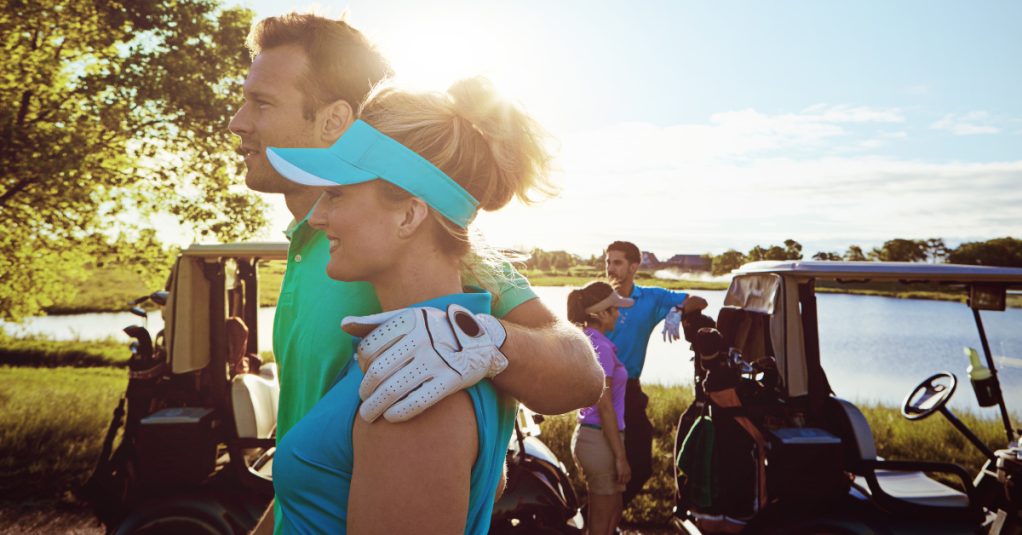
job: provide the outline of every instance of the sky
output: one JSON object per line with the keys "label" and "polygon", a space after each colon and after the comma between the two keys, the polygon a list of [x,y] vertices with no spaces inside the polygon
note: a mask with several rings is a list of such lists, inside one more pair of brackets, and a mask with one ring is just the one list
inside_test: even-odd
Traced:
{"label": "sky", "polygon": [[[620,238],[663,257],[783,244],[788,237],[802,243],[807,257],[818,251],[843,253],[853,243],[867,250],[891,239],[943,238],[948,245],[1007,236],[1022,238],[1022,59],[1022,2],[864,1],[651,2],[545,1],[374,0],[319,4],[337,16],[347,8],[349,21],[378,43],[406,84],[442,90],[459,77],[485,73],[557,137],[560,196],[529,208],[515,203],[496,213],[482,213],[475,222],[492,246],[568,251],[587,257]],[[262,18],[309,6],[285,1],[251,0],[242,3]],[[291,219],[280,199],[267,197],[274,204],[273,225],[282,229]]]}

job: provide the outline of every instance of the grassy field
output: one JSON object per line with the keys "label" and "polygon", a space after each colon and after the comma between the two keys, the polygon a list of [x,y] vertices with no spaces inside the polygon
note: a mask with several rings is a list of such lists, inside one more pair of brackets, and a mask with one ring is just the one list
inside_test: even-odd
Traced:
{"label": "grassy field", "polygon": [[[41,500],[76,501],[75,494],[90,474],[98,455],[111,414],[126,386],[126,372],[118,368],[39,368],[2,366],[0,370],[0,452],[0,501],[17,502]],[[873,429],[879,455],[889,459],[928,460],[959,463],[975,474],[984,462],[982,457],[944,418],[934,417],[921,422],[908,422],[895,408],[863,404],[862,409]],[[644,385],[650,400],[648,411],[654,428],[654,476],[624,514],[624,521],[644,525],[662,524],[673,508],[673,448],[675,427],[681,414],[694,398],[689,386]],[[578,494],[585,500],[585,487],[572,460],[570,441],[576,422],[573,414],[549,417],[542,425],[542,439],[565,464]],[[1006,446],[1003,430],[997,421],[980,419],[967,413],[958,416],[985,442],[995,449]]]}
{"label": "grassy field", "polygon": [[[94,270],[89,278],[80,287],[78,293],[67,300],[43,309],[49,314],[74,314],[90,312],[116,312],[128,310],[127,301],[163,288],[148,288],[134,271],[125,266],[111,265]],[[149,310],[155,310],[155,305],[150,301],[141,306]]]}
{"label": "grassy field", "polygon": [[125,367],[131,354],[126,344],[114,340],[73,342],[61,342],[38,338],[24,338],[22,339],[0,339],[0,365],[55,368],[60,367],[74,367],[78,368],[97,367]]}
{"label": "grassy field", "polygon": [[102,442],[114,408],[127,383],[127,373],[121,368],[16,368],[4,366],[0,368],[0,452],[0,501],[19,502],[45,500],[75,501],[74,494],[89,477],[101,450]]}
{"label": "grassy field", "polygon": [[[161,288],[147,288],[133,271],[123,266],[109,266],[96,270],[74,298],[44,309],[49,314],[72,314],[90,312],[110,312],[127,310],[127,301]],[[843,293],[913,299],[964,301],[966,294],[962,291],[937,286],[907,285],[892,283],[841,284],[834,282],[820,282],[817,287],[819,293]],[[568,270],[555,271],[522,270],[533,286],[580,286],[604,275],[596,270],[576,267]],[[284,261],[265,261],[260,263],[260,307],[275,307],[286,266]],[[730,283],[713,281],[660,279],[654,278],[650,272],[638,272],[638,284],[663,287],[674,290],[726,290]],[[1022,295],[1008,295],[1008,307],[1022,308]],[[144,306],[151,310],[156,306],[148,301]]]}

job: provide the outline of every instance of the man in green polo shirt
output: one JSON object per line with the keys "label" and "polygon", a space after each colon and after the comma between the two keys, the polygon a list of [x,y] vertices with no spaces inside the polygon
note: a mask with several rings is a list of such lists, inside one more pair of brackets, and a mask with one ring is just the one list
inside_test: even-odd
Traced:
{"label": "man in green polo shirt", "polygon": [[[245,103],[231,122],[230,130],[241,138],[239,153],[245,157],[247,186],[256,191],[282,195],[295,220],[286,233],[291,243],[275,319],[273,347],[281,384],[277,431],[278,440],[321,399],[351,355],[351,338],[340,329],[340,320],[347,316],[363,316],[380,312],[380,306],[371,284],[338,282],[328,278],[324,267],[329,259],[329,244],[325,234],[312,228],[306,219],[321,195],[317,189],[300,186],[278,175],[264,154],[267,147],[295,147],[322,148],[331,146],[354,120],[356,110],[374,84],[392,73],[385,59],[363,35],[342,20],[333,20],[310,14],[292,13],[255,22],[247,42],[254,59],[244,86]],[[508,367],[492,381],[538,413],[557,414],[596,404],[603,390],[603,375],[587,339],[580,331],[560,320],[534,295],[526,280],[508,265],[503,281],[495,291],[494,316],[501,319],[508,336],[501,349],[508,359]],[[273,522],[269,513],[256,531],[261,533]],[[338,115],[347,119],[337,124]]]}

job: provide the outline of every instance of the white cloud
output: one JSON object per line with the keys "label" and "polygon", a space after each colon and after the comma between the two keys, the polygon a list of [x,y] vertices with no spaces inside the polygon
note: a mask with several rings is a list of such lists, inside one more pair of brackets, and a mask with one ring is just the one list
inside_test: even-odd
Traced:
{"label": "white cloud", "polygon": [[905,118],[900,108],[884,109],[876,109],[864,106],[854,107],[843,105],[828,107],[824,104],[818,104],[803,110],[804,117],[809,120],[828,122],[904,122]]}
{"label": "white cloud", "polygon": [[[629,239],[658,254],[721,252],[731,247],[743,250],[792,238],[806,245],[806,251],[845,249],[850,242],[868,247],[896,237],[915,238],[943,237],[947,242],[978,236],[1022,235],[1022,162],[934,163],[868,155],[881,141],[853,136],[837,125],[806,117],[824,117],[828,108],[772,117],[752,110],[714,114],[709,125],[683,125],[664,128],[633,122],[565,138],[560,164],[564,171],[562,196],[533,209],[515,205],[495,214],[482,214],[477,221],[490,242],[499,246],[522,245],[592,254],[614,239]],[[857,156],[840,156],[842,148],[855,149]]]}
{"label": "white cloud", "polygon": [[993,134],[998,133],[1002,130],[990,124],[994,120],[986,111],[972,111],[965,114],[959,115],[949,113],[943,118],[931,124],[931,128],[941,130],[949,131],[957,135]]}

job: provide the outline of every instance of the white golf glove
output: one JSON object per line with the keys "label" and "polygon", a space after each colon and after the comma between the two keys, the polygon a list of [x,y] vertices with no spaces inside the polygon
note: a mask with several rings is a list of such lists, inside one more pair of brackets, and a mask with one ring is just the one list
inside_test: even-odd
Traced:
{"label": "white golf glove", "polygon": [[410,308],[363,317],[349,316],[342,321],[342,327],[348,334],[363,338],[356,353],[357,362],[365,376],[358,391],[363,401],[359,413],[365,421],[372,422],[382,414],[390,422],[401,422],[413,418],[449,394],[470,387],[484,378],[494,377],[507,367],[507,359],[500,350],[506,338],[506,331],[496,318],[485,314],[473,314],[461,305],[450,305],[446,312],[430,307]]}
{"label": "white golf glove", "polygon": [[680,305],[673,307],[666,317],[663,330],[662,332],[664,340],[673,343],[673,341],[680,339],[680,327],[682,315],[682,310]]}

